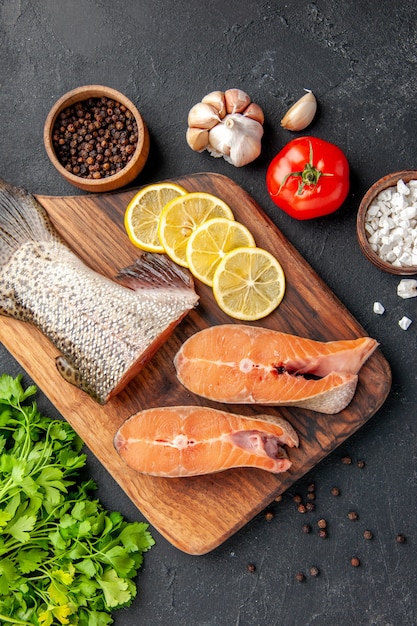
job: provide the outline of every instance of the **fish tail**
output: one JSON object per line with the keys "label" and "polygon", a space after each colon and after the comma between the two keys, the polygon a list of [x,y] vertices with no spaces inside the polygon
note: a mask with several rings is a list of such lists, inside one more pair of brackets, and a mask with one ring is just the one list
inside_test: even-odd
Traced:
{"label": "fish tail", "polygon": [[194,282],[191,273],[178,265],[165,254],[143,253],[133,264],[121,270],[115,278],[125,286],[130,288],[136,291],[142,289],[153,289],[163,287],[175,289],[182,288],[194,290]]}
{"label": "fish tail", "polygon": [[0,180],[0,267],[7,263],[16,250],[29,241],[61,241],[50,220],[44,208],[36,201],[34,197],[25,190]]}

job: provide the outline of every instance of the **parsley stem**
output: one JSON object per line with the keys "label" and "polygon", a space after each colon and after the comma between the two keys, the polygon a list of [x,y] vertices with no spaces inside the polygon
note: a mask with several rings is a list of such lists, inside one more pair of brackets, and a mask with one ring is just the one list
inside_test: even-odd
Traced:
{"label": "parsley stem", "polygon": [[33,624],[32,622],[22,621],[18,620],[15,618],[12,619],[4,615],[0,614],[0,621],[8,623],[13,624],[13,626],[32,626]]}

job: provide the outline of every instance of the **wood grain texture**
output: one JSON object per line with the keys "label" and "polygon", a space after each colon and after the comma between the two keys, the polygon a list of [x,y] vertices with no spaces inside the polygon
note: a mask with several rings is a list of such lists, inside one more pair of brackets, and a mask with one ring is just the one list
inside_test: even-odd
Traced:
{"label": "wood grain texture", "polygon": [[[289,472],[277,476],[255,469],[236,469],[212,475],[178,479],[157,478],[138,474],[126,467],[114,450],[113,437],[122,422],[137,411],[153,406],[181,404],[202,404],[224,409],[224,405],[204,400],[189,393],[177,382],[172,360],[180,346],[191,334],[210,325],[234,322],[219,310],[208,287],[198,282],[195,287],[200,296],[200,305],[186,317],[145,368],[120,395],[103,407],[61,379],[53,362],[58,351],[31,325],[7,318],[0,318],[0,339],[68,421],[154,527],[179,550],[195,555],[207,553],[221,544],[370,419],[387,398],[391,385],[390,367],[378,348],[361,370],[356,394],[350,405],[341,413],[331,416],[297,408],[268,408],[268,412],[283,416],[294,426],[300,437],[300,449],[289,451],[293,464]],[[200,190],[214,193],[229,204],[238,220],[251,229],[258,246],[268,249],[280,260],[286,276],[287,286],[284,300],[276,311],[256,324],[322,341],[362,337],[366,332],[247,193],[229,178],[217,174],[201,173],[182,177],[175,180],[190,191]],[[37,196],[61,234],[86,263],[105,275],[114,276],[120,268],[129,264],[137,257],[138,250],[129,242],[123,226],[124,210],[136,191],[132,190],[93,196],[59,197]],[[228,411],[250,415],[265,412],[262,407],[230,405]]]}

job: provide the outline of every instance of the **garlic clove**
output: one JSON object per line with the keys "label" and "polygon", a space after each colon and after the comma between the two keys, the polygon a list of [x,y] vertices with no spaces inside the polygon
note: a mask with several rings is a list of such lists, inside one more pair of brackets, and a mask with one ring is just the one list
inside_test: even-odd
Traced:
{"label": "garlic clove", "polygon": [[250,103],[248,107],[243,111],[243,115],[257,121],[258,122],[263,125],[264,121],[264,115],[263,111],[259,105],[255,103]]}
{"label": "garlic clove", "polygon": [[240,125],[244,127],[236,135],[231,145],[230,154],[228,158],[226,155],[225,159],[237,167],[241,167],[255,160],[261,154],[261,138],[263,135],[263,126],[258,122],[249,118],[242,118],[240,121]]}
{"label": "garlic clove", "polygon": [[212,128],[209,132],[209,143],[207,149],[211,155],[211,156],[218,157],[230,154],[230,146],[232,142],[233,138],[232,130],[226,124],[222,123]]}
{"label": "garlic clove", "polygon": [[240,113],[246,109],[250,103],[251,99],[247,93],[239,89],[229,89],[224,92],[224,94],[226,105],[226,110],[228,114]]}
{"label": "garlic clove", "polygon": [[287,112],[281,121],[281,126],[287,130],[296,131],[303,130],[312,122],[317,110],[317,102],[315,96],[310,90],[305,90],[308,92],[296,102]]}
{"label": "garlic clove", "polygon": [[226,113],[226,105],[224,93],[220,91],[213,91],[203,97],[202,102],[208,104],[209,104],[215,108],[218,114],[221,119],[225,117]]}
{"label": "garlic clove", "polygon": [[238,114],[228,114],[221,123],[209,131],[209,146],[207,148],[212,156],[223,156],[226,161],[237,167],[243,166],[249,163],[258,157],[261,152],[261,140],[264,131],[262,125],[258,122],[248,117]]}
{"label": "garlic clove", "polygon": [[220,119],[217,110],[211,105],[203,102],[199,102],[191,108],[188,114],[188,127],[194,127],[204,129],[210,129],[219,123]]}
{"label": "garlic clove", "polygon": [[203,129],[194,127],[188,127],[186,134],[186,139],[188,144],[190,148],[197,152],[201,152],[205,150],[209,142],[209,132],[207,129]]}

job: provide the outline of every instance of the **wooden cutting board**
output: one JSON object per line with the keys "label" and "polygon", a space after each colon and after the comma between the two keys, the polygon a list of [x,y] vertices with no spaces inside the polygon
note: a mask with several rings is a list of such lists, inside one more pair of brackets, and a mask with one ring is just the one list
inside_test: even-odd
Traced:
{"label": "wooden cutting board", "polygon": [[[125,466],[113,448],[113,435],[124,420],[139,410],[154,406],[181,404],[201,404],[221,408],[226,407],[193,396],[177,382],[173,365],[173,357],[185,339],[195,332],[210,325],[234,322],[218,309],[209,288],[197,282],[196,289],[200,296],[200,305],[184,319],[171,337],[147,366],[121,394],[103,407],[61,378],[55,367],[56,348],[31,325],[4,317],[0,317],[0,339],[56,407],[73,427],[153,526],[177,548],[193,555],[204,554],[220,545],[365,423],[385,401],[391,386],[390,367],[378,348],[361,370],[356,394],[350,405],[341,413],[331,416],[297,408],[267,409],[290,420],[300,436],[300,448],[289,452],[293,465],[289,472],[279,475],[251,469],[238,469],[207,476],[177,479],[156,478],[136,473]],[[201,173],[175,179],[188,190],[212,192],[229,204],[238,220],[250,228],[258,245],[271,251],[282,264],[287,280],[286,294],[279,308],[259,325],[320,340],[353,338],[366,335],[365,331],[248,194],[229,178],[217,174]],[[77,254],[97,271],[112,277],[135,259],[138,251],[129,241],[123,227],[124,210],[137,190],[90,196],[60,197],[38,196],[58,230]],[[231,406],[227,410],[251,415],[265,411],[261,407]]]}

